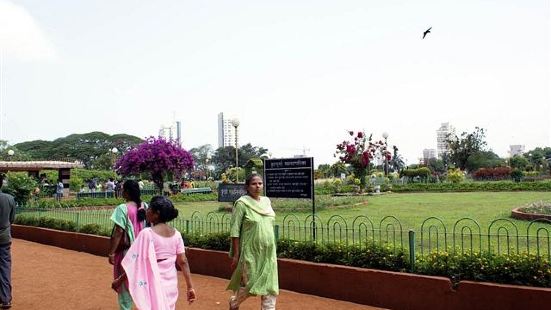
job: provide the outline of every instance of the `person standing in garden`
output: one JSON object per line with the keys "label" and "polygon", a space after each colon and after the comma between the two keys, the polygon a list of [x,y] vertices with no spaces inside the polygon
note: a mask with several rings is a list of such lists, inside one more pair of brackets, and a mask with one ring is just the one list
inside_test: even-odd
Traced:
{"label": "person standing in garden", "polygon": [[56,200],[60,201],[63,196],[64,185],[61,179],[58,179],[58,181],[56,185]]}
{"label": "person standing in garden", "polygon": [[[0,288],[0,301],[1,303],[0,308],[5,309],[11,308],[12,295],[11,293],[12,289],[11,284],[11,226],[15,219],[16,204],[13,196],[0,192],[0,281],[1,279]],[[4,176],[0,173],[0,190],[2,188]]]}
{"label": "person standing in garden", "polygon": [[111,219],[114,223],[114,225],[110,241],[109,262],[113,267],[114,280],[111,287],[118,293],[119,308],[122,310],[128,310],[132,309],[132,299],[128,291],[128,287],[124,271],[121,264],[126,252],[145,225],[145,217],[147,205],[141,201],[139,186],[137,182],[133,180],[126,180],[123,185],[123,197],[127,202],[117,206],[112,214]]}
{"label": "person standing in garden", "polygon": [[261,296],[261,310],[268,310],[275,309],[276,297],[279,293],[276,247],[274,228],[275,214],[272,208],[269,198],[261,196],[263,189],[263,181],[261,176],[257,174],[252,174],[247,178],[245,183],[247,194],[239,198],[234,205],[230,226],[231,247],[230,254],[232,260],[231,267],[233,274],[227,289],[233,291],[234,295],[230,297],[229,304],[231,310],[239,309],[240,304],[250,296]]}

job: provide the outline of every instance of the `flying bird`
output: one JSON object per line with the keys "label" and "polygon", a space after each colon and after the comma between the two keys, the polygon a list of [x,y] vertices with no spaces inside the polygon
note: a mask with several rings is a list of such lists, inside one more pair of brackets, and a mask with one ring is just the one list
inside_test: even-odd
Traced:
{"label": "flying bird", "polygon": [[426,30],[423,34],[422,40],[423,39],[424,39],[429,32],[430,34],[430,30],[433,28],[431,26],[430,28]]}

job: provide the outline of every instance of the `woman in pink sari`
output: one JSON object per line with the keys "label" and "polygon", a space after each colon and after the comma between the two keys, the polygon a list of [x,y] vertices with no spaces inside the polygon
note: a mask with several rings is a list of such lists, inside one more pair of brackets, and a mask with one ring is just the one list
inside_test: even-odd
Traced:
{"label": "woman in pink sari", "polygon": [[187,287],[187,299],[190,304],[196,299],[196,294],[193,288],[189,267],[185,253],[184,243],[180,232],[166,224],[178,216],[178,211],[167,197],[159,196],[154,196],[146,213],[147,221],[152,224],[152,228],[146,228],[142,230],[135,241],[127,252],[122,262],[128,281],[129,292],[137,308],[144,310],[174,310],[178,297],[178,285],[176,265],[182,270]]}
{"label": "woman in pink sari", "polygon": [[133,180],[126,180],[123,185],[123,196],[127,202],[116,207],[111,217],[111,219],[114,223],[111,239],[109,257],[109,263],[113,265],[114,275],[114,280],[111,287],[118,293],[118,302],[120,310],[130,310],[132,307],[132,300],[129,294],[125,280],[124,271],[121,264],[123,258],[130,245],[144,226],[146,204],[141,202],[140,195],[140,191],[138,183]]}

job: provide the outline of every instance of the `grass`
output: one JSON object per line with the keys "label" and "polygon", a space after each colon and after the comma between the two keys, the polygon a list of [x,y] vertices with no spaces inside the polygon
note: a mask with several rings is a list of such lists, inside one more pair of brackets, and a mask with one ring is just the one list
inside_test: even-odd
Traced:
{"label": "grass", "polygon": [[[331,216],[339,215],[348,222],[361,215],[366,216],[376,223],[386,216],[394,216],[399,219],[404,230],[420,228],[423,221],[430,217],[439,217],[446,226],[452,226],[458,220],[462,218],[471,218],[477,221],[482,227],[486,227],[494,220],[501,218],[509,218],[512,209],[536,201],[549,200],[551,193],[547,192],[470,192],[468,193],[412,193],[388,194],[377,196],[365,196],[352,198],[346,197],[335,197],[327,198],[337,203],[325,203],[329,205],[337,205],[338,207],[326,206],[316,213],[323,220],[327,221]],[[285,215],[294,214],[303,220],[311,214],[311,201],[299,201],[303,208],[286,211],[285,206],[294,204],[292,200],[286,199],[273,199],[273,205],[276,209],[277,216],[276,223],[281,224]],[[182,217],[188,218],[195,212],[205,215],[210,212],[218,212],[218,207],[229,204],[216,202],[185,202],[176,204]],[[512,219],[510,220],[517,225],[525,227],[526,222]],[[357,203],[367,200],[367,204],[350,207],[344,206]],[[348,202],[343,205],[342,201]]]}

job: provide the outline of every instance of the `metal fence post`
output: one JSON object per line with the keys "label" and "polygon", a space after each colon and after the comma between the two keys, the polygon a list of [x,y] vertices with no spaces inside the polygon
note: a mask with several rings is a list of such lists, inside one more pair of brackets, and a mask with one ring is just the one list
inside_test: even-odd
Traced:
{"label": "metal fence post", "polygon": [[413,230],[409,230],[408,236],[409,238],[409,244],[410,264],[410,271],[413,272],[415,271],[415,231]]}
{"label": "metal fence post", "polygon": [[190,221],[188,220],[186,220],[186,223],[185,228],[186,234],[189,234],[190,226],[189,228],[190,224]]}
{"label": "metal fence post", "polygon": [[274,231],[275,239],[276,242],[279,241],[279,225],[275,225],[274,227]]}

